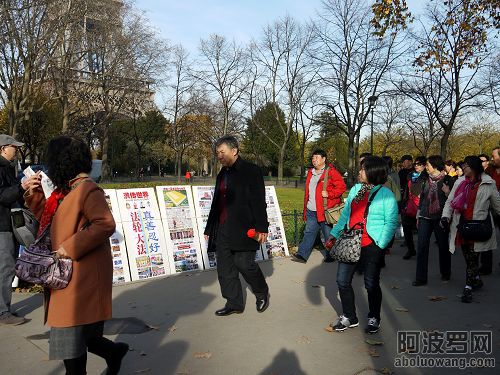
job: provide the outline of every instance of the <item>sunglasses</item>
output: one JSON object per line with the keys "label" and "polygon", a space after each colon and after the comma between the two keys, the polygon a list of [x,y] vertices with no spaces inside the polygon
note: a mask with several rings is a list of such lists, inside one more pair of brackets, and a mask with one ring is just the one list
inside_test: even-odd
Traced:
{"label": "sunglasses", "polygon": [[423,166],[423,164],[419,163],[414,163],[415,168],[416,167],[419,166]]}
{"label": "sunglasses", "polygon": [[480,159],[482,163],[490,161],[487,159]]}

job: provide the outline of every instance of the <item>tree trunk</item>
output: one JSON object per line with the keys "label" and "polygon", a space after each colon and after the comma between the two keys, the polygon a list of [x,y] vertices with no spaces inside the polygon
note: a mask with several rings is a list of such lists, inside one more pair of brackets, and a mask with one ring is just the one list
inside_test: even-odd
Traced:
{"label": "tree trunk", "polygon": [[177,176],[177,180],[179,184],[181,181],[182,163],[182,155],[180,151],[176,151],[176,162]]}
{"label": "tree trunk", "polygon": [[103,133],[102,152],[102,164],[101,177],[102,181],[109,181],[110,179],[110,168],[108,160],[108,156],[109,134],[109,126],[106,122],[104,125],[103,123],[104,129]]}
{"label": "tree trunk", "polygon": [[448,126],[442,129],[444,130],[441,140],[440,145],[440,153],[444,161],[445,159],[446,161],[447,149],[449,138],[451,134],[452,126]]}
{"label": "tree trunk", "polygon": [[348,187],[352,187],[355,184],[356,180],[356,161],[355,142],[354,135],[350,135],[348,139],[348,156],[349,154],[348,163],[348,177],[347,181],[348,183]]}

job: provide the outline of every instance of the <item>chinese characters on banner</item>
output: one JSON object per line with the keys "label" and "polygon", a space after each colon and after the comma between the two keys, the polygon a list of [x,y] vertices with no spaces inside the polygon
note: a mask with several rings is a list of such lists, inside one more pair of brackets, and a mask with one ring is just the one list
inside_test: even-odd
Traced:
{"label": "chinese characters on banner", "polygon": [[156,189],[165,235],[172,273],[203,269],[203,264],[199,238],[198,233],[190,186],[158,186]]}
{"label": "chinese characters on banner", "polygon": [[141,189],[127,189],[117,190],[117,194],[125,237],[130,265],[132,280],[140,280],[158,276],[162,276],[170,273],[167,254],[160,216],[154,191],[152,188],[143,188]]}
{"label": "chinese characters on banner", "polygon": [[122,223],[116,194],[116,190],[110,189],[105,189],[104,192],[107,203],[113,215],[116,225],[115,233],[109,238],[113,263],[113,284],[116,284],[131,281],[127,251],[123,235]]}
{"label": "chinese characters on banner", "polygon": [[267,212],[269,224],[268,235],[267,241],[263,245],[263,251],[265,259],[269,259],[289,256],[288,248],[281,213],[274,185],[265,187],[266,194]]}

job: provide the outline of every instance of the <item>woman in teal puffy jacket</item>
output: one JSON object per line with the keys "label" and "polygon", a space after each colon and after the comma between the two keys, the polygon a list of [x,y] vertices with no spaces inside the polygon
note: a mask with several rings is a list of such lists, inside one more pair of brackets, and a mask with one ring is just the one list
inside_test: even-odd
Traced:
{"label": "woman in teal puffy jacket", "polygon": [[[398,224],[398,207],[393,192],[382,185],[386,182],[388,173],[386,162],[381,157],[371,156],[363,159],[359,176],[360,182],[351,189],[339,221],[331,231],[334,242],[340,236],[345,227],[352,228],[355,224],[366,222],[361,241],[361,255],[359,261],[364,271],[364,280],[369,302],[368,324],[365,330],[368,334],[378,332],[380,325],[380,315],[382,296],[380,285],[380,272],[385,250],[393,237]],[[356,313],[354,292],[351,284],[354,272],[358,263],[352,263],[338,262],[337,281],[343,312],[331,327],[337,331],[341,331],[358,326],[359,322]],[[366,219],[364,215],[369,201],[371,201]]]}

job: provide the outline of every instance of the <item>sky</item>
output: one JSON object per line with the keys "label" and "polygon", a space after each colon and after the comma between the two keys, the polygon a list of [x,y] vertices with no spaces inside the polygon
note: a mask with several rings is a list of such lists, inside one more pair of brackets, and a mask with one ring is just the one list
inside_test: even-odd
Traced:
{"label": "sky", "polygon": [[[152,25],[172,44],[182,44],[192,55],[196,54],[200,39],[205,39],[211,34],[216,33],[243,43],[259,38],[262,28],[268,24],[288,14],[299,21],[305,21],[315,17],[317,10],[321,9],[322,0],[135,0],[135,7],[145,12]],[[421,11],[424,0],[408,0],[408,5],[411,11],[417,12]]]}

